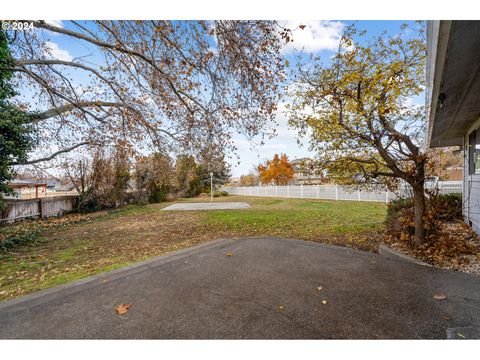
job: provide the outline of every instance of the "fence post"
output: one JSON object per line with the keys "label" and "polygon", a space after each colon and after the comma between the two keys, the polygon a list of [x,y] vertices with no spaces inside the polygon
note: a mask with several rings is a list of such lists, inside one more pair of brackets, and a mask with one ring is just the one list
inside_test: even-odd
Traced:
{"label": "fence post", "polygon": [[40,218],[44,218],[45,216],[44,209],[44,205],[42,199],[38,199],[38,204],[40,216]]}
{"label": "fence post", "polygon": [[360,190],[357,190],[357,200],[360,201],[361,201],[361,197]]}
{"label": "fence post", "polygon": [[388,190],[386,190],[385,195],[385,201],[387,204],[389,200],[388,191]]}
{"label": "fence post", "polygon": [[338,200],[338,186],[339,185],[335,184],[335,200],[339,201]]}
{"label": "fence post", "polygon": [[275,197],[278,197],[278,186],[279,185],[275,184]]}
{"label": "fence post", "polygon": [[301,198],[303,199],[304,198],[303,189],[303,184],[299,185],[301,186]]}
{"label": "fence post", "polygon": [[319,199],[320,197],[320,190],[319,192],[320,188],[320,185],[316,185],[316,198]]}
{"label": "fence post", "polygon": [[256,188],[257,192],[257,196],[259,196],[259,187],[257,186]]}
{"label": "fence post", "polygon": [[287,186],[287,198],[290,198],[290,189],[288,183]]}

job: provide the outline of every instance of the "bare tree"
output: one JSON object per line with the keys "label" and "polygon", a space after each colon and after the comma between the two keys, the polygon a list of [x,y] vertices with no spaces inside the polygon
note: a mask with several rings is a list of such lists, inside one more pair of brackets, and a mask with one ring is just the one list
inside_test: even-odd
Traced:
{"label": "bare tree", "polygon": [[[12,53],[15,58],[15,65],[8,69],[16,74],[15,80],[18,87],[27,90],[17,103],[32,113],[31,120],[40,136],[40,148],[49,149],[56,145],[57,150],[21,164],[32,164],[50,160],[61,154],[92,143],[111,143],[119,139],[126,140],[138,147],[155,147],[162,153],[175,149],[181,151],[199,148],[207,140],[224,148],[233,149],[231,138],[236,131],[250,138],[262,132],[273,119],[283,77],[284,62],[280,51],[282,39],[286,36],[274,21],[97,21],[85,23],[70,21],[68,28],[50,24],[44,21],[34,21],[35,31],[11,31]],[[52,34],[61,35],[83,46],[90,55],[79,58],[55,58],[53,43],[47,37]],[[79,85],[74,79],[74,73],[83,79]]]}

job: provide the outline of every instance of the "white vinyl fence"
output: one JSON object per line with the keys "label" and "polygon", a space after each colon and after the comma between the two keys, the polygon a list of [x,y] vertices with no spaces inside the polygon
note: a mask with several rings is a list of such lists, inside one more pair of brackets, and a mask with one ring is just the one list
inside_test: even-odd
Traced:
{"label": "white vinyl fence", "polygon": [[[403,186],[397,193],[389,192],[382,190],[374,191],[356,190],[351,187],[336,185],[289,185],[285,186],[262,186],[240,187],[227,187],[221,188],[231,195],[268,197],[302,198],[309,199],[341,200],[362,201],[387,202],[395,198],[409,196],[410,190],[407,186]],[[427,188],[432,189],[437,187],[440,193],[462,193],[462,181],[444,181],[433,184],[427,184]]]}

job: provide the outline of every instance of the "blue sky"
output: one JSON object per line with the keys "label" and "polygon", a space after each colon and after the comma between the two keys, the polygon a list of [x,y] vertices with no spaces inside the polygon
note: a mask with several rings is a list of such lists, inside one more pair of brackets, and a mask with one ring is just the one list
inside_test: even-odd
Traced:
{"label": "blue sky", "polygon": [[[300,53],[306,56],[313,54],[320,56],[324,63],[328,63],[330,57],[334,54],[343,31],[347,25],[354,23],[358,29],[367,31],[367,37],[377,35],[384,31],[391,34],[398,33],[404,21],[320,21],[302,21],[297,20],[283,22],[287,28],[296,29],[293,33],[294,42],[289,44],[282,50],[291,67],[295,66],[295,55]],[[232,154],[228,160],[232,167],[232,176],[237,177],[250,171],[252,167],[265,160],[272,157],[276,153],[285,153],[292,159],[308,156],[314,157],[314,153],[308,150],[308,138],[298,138],[295,130],[289,128],[287,116],[284,112],[286,102],[280,103],[276,116],[279,124],[277,128],[278,136],[272,139],[266,139],[264,146],[259,146],[260,138],[254,139],[253,144],[241,135],[235,135],[234,140],[238,150],[236,156]],[[47,31],[43,31],[43,36],[50,42],[51,56],[64,60],[70,60],[81,57],[83,61],[87,61],[93,64],[99,65],[103,64],[102,58],[95,47],[83,41],[77,40]],[[88,80],[86,73],[79,71],[72,73],[73,81],[80,86]],[[50,21],[67,29],[71,26],[68,21]],[[303,30],[297,28],[299,24],[307,25]],[[421,103],[424,97],[420,96],[415,102]]]}
{"label": "blue sky", "polygon": [[[406,21],[288,21],[289,28],[296,28],[300,24],[306,24],[306,29],[294,31],[294,41],[285,51],[285,55],[291,66],[295,65],[295,53],[303,49],[302,53],[319,55],[323,62],[328,63],[330,57],[334,54],[341,34],[345,27],[354,23],[358,29],[367,31],[367,37],[378,35],[385,31],[390,34],[400,33],[400,26]],[[296,131],[288,127],[287,115],[283,112],[285,104],[280,104],[277,119],[279,126],[277,130],[279,135],[273,139],[265,141],[265,145],[251,148],[246,140],[240,138],[236,139],[239,148],[238,155],[240,159],[240,164],[233,158],[231,162],[233,176],[237,177],[250,171],[252,167],[260,162],[273,157],[275,153],[286,153],[290,160],[303,157],[314,157],[316,153],[309,151],[309,138],[298,138]],[[420,96],[413,101],[423,105],[424,97]]]}

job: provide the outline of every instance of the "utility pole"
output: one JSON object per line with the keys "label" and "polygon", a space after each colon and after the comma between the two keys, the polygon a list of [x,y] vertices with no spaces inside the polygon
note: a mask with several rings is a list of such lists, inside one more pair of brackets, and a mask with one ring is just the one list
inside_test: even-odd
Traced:
{"label": "utility pole", "polygon": [[211,184],[211,200],[209,201],[213,202],[213,172],[210,172]]}

